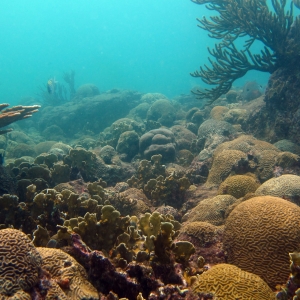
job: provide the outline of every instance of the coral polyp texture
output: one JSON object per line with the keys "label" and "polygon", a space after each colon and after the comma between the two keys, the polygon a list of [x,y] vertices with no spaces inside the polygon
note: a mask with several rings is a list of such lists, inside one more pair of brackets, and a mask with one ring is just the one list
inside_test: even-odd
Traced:
{"label": "coral polyp texture", "polygon": [[66,299],[82,300],[86,299],[95,300],[99,299],[98,292],[88,280],[87,274],[83,266],[80,265],[73,257],[59,249],[56,249],[39,247],[37,250],[40,254],[42,258],[42,268],[49,272],[53,281],[57,282],[60,287],[67,297]]}
{"label": "coral polyp texture", "polygon": [[230,205],[234,204],[237,200],[234,196],[228,195],[219,195],[212,198],[205,199],[200,202],[197,206],[190,210],[187,214],[183,216],[183,221],[188,222],[207,222],[211,224],[219,226],[224,224],[225,220],[226,211]]}
{"label": "coral polyp texture", "polygon": [[290,174],[286,174],[280,176],[276,178],[272,178],[265,182],[257,189],[255,193],[257,196],[268,195],[284,198],[284,199],[289,200],[297,204],[298,206],[300,203],[300,176]]}
{"label": "coral polyp texture", "polygon": [[0,299],[32,299],[26,292],[29,292],[32,287],[38,282],[42,261],[40,254],[35,248],[33,244],[25,234],[18,230],[9,228],[0,230]]}
{"label": "coral polyp texture", "polygon": [[252,176],[242,175],[236,175],[228,177],[224,182],[222,182],[218,190],[218,194],[228,194],[233,196],[236,198],[240,198],[244,196],[248,193],[254,193],[259,186],[260,184],[258,183],[256,178]]}
{"label": "coral polyp texture", "polygon": [[193,294],[199,298],[197,299],[204,299],[241,300],[274,300],[274,294],[268,286],[259,276],[245,271],[233,265],[227,264],[220,264],[214,266],[210,269],[197,277],[197,281],[193,284],[192,289]]}
{"label": "coral polyp texture", "polygon": [[261,196],[252,198],[241,203],[235,207],[226,220],[223,241],[225,250],[228,256],[228,262],[237,266],[244,270],[258,275],[268,283],[270,287],[274,288],[278,284],[284,284],[289,274],[289,270],[288,253],[295,251],[299,249],[300,243],[300,208],[295,204],[277,197],[267,196]]}
{"label": "coral polyp texture", "polygon": [[213,156],[213,164],[210,170],[207,180],[206,185],[211,186],[217,186],[225,180],[229,175],[233,175],[235,174],[244,168],[244,165],[247,165],[247,156],[244,152],[237,150],[225,150]]}

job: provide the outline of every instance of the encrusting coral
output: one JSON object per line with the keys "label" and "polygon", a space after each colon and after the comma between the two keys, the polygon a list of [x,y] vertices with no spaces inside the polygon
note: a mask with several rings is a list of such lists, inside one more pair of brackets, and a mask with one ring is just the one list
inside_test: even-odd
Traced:
{"label": "encrusting coral", "polygon": [[217,226],[224,225],[226,218],[226,213],[230,205],[232,205],[238,200],[234,196],[230,195],[219,195],[212,198],[205,199],[201,201],[198,205],[185,214],[182,219],[185,222],[207,222]]}

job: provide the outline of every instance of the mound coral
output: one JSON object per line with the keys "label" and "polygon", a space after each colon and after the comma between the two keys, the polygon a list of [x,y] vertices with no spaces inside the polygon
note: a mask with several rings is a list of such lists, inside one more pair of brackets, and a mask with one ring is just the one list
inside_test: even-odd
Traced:
{"label": "mound coral", "polygon": [[1,229],[0,234],[0,299],[31,299],[26,292],[30,290],[38,281],[42,260],[40,255],[30,240],[25,234],[18,230],[12,229]]}
{"label": "mound coral", "polygon": [[188,241],[194,245],[197,257],[203,257],[206,263],[213,264],[225,262],[225,255],[222,248],[222,237],[224,226],[216,226],[206,222],[199,222],[189,222],[185,224],[180,228],[180,232],[178,236],[178,240]]}
{"label": "mound coral", "polygon": [[249,199],[237,205],[226,220],[224,234],[224,248],[227,252],[228,256],[228,262],[237,266],[244,270],[258,275],[268,283],[273,288],[278,284],[283,284],[286,280],[289,274],[289,266],[287,258],[287,254],[294,251],[300,247],[300,228],[296,224],[300,224],[300,208],[296,205],[280,198],[269,196],[261,196]]}
{"label": "mound coral", "polygon": [[185,222],[207,222],[214,225],[218,226],[224,224],[225,220],[226,211],[230,205],[234,204],[238,200],[234,196],[228,195],[219,195],[215,197],[203,200],[195,207],[189,212],[183,216],[182,220]]}
{"label": "mound coral", "polygon": [[210,186],[219,185],[230,175],[241,173],[248,167],[248,162],[246,153],[238,150],[225,150],[219,153],[214,154],[213,163],[208,176],[207,180],[206,185]]}
{"label": "mound coral", "polygon": [[50,273],[52,280],[58,283],[68,299],[81,300],[87,299],[94,300],[100,299],[97,291],[88,280],[86,272],[82,266],[72,257],[66,253],[59,249],[56,249],[39,247],[37,250],[42,258],[42,265],[43,269]]}
{"label": "mound coral", "polygon": [[228,194],[233,196],[236,198],[240,198],[244,196],[248,193],[254,193],[259,186],[259,184],[255,178],[256,177],[244,175],[235,175],[229,177],[223,182],[221,184],[218,191],[218,194]]}
{"label": "mound coral", "polygon": [[286,174],[276,178],[272,178],[265,182],[256,190],[255,194],[258,196],[263,196],[268,195],[278,197],[280,197],[284,199],[289,200],[297,204],[298,205],[300,205],[300,176],[288,174]]}
{"label": "mound coral", "polygon": [[274,300],[274,294],[268,286],[259,276],[242,270],[234,265],[226,264],[220,264],[214,266],[210,269],[197,277],[197,281],[193,284],[192,289],[193,294],[198,296],[198,299],[211,299],[234,300],[238,299],[241,300]]}
{"label": "mound coral", "polygon": [[162,160],[165,162],[169,162],[175,160],[175,148],[176,146],[175,141],[175,137],[172,131],[165,128],[160,128],[158,129],[154,129],[142,135],[139,142],[139,150],[142,155],[147,159],[151,159],[151,156],[159,154],[162,155]]}

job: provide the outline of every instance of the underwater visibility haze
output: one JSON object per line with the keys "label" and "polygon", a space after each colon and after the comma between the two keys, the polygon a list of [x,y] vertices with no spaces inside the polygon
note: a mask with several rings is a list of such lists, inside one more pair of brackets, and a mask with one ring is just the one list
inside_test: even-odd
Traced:
{"label": "underwater visibility haze", "polygon": [[19,0],[8,1],[2,0],[0,16],[0,35],[2,43],[0,57],[0,86],[2,97],[12,104],[16,103],[23,97],[33,96],[37,93],[38,87],[54,76],[61,82],[63,73],[75,69],[77,86],[89,82],[96,84],[103,91],[113,88],[124,88],[137,90],[143,92],[160,92],[170,96],[187,93],[200,82],[189,75],[207,60],[207,46],[213,47],[215,42],[207,36],[206,32],[197,28],[196,18],[211,14],[204,6],[197,6],[190,1],[152,0],[140,1],[136,0],[120,1],[113,0],[65,1],[34,0],[27,2]]}
{"label": "underwater visibility haze", "polygon": [[0,89],[1,93],[0,112],[0,299],[49,300],[53,299],[72,300],[163,300],[300,300],[300,21],[299,14],[300,0],[136,0],[88,0],[38,1],[2,0],[0,14]]}

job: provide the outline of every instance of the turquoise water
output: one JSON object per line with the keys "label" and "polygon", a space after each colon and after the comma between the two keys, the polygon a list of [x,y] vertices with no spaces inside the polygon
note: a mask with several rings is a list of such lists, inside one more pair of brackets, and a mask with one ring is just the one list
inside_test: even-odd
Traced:
{"label": "turquoise water", "polygon": [[[74,70],[76,74],[75,79],[77,87],[85,83],[95,83],[101,91],[114,88],[131,89],[143,92],[161,92],[170,97],[189,92],[194,85],[202,85],[202,81],[189,75],[207,60],[208,53],[206,47],[212,47],[216,41],[207,37],[207,32],[197,27],[196,18],[210,13],[203,6],[197,5],[188,0],[128,0],[124,1],[108,0],[29,0],[2,0],[0,15],[0,38],[1,42],[0,61],[0,88],[1,102],[16,104],[25,97],[38,95],[40,85],[44,85],[51,76],[63,84],[62,73]],[[236,83],[241,85],[246,81],[254,78],[262,84],[266,83],[269,74],[259,73],[249,75]]]}

